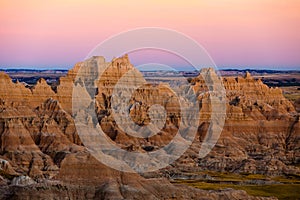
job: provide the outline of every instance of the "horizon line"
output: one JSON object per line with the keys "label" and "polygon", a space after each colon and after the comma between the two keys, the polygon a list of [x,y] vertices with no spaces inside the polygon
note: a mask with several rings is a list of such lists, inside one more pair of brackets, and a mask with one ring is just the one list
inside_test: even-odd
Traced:
{"label": "horizon line", "polygon": [[[218,67],[214,70],[221,71],[231,70],[234,71],[243,71],[247,70],[252,71],[266,71],[264,70],[271,71],[295,71],[300,72],[300,69],[298,68],[295,69],[291,68],[286,69],[282,68],[278,68],[274,69],[270,68],[265,68],[247,67],[243,68],[233,67]],[[56,68],[44,68],[26,67],[7,67],[9,68],[1,67],[0,65],[0,71],[18,70],[31,71],[68,71],[74,67],[66,68],[68,67]],[[159,69],[147,70],[139,69],[139,71],[147,72],[147,71],[151,72],[152,71],[176,71],[174,70],[169,70]],[[199,71],[195,69],[193,70],[187,69],[192,67],[189,67],[188,66],[186,70],[181,67],[175,67],[179,69],[176,70],[181,72],[188,71]],[[205,68],[209,68],[207,67],[202,67]]]}

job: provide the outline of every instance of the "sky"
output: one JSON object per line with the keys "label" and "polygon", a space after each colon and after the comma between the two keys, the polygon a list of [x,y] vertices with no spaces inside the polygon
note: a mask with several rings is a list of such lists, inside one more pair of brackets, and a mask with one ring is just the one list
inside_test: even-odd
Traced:
{"label": "sky", "polygon": [[[93,48],[111,36],[127,30],[143,27],[161,27],[176,30],[192,38],[205,48],[219,68],[257,68],[280,69],[300,69],[300,0],[192,0],[188,1],[176,0],[129,0],[125,1],[105,0],[87,0],[83,1],[75,0],[9,0],[5,1],[0,0],[0,68],[71,68],[77,61],[82,61]],[[143,60],[141,52],[138,58],[131,58],[133,63]]]}

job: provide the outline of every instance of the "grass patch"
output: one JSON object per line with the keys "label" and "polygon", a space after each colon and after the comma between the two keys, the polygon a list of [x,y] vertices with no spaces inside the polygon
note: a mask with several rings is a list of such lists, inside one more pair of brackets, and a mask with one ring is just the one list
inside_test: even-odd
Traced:
{"label": "grass patch", "polygon": [[[249,195],[256,196],[260,196],[269,197],[273,196],[283,200],[288,199],[300,199],[300,180],[299,175],[294,175],[294,174],[282,176],[274,177],[269,177],[265,175],[257,174],[252,174],[244,173],[238,174],[226,172],[207,171],[197,172],[202,175],[206,174],[214,178],[214,180],[176,180],[172,182],[178,184],[183,184],[197,188],[207,190],[218,190],[222,189],[229,188],[246,191]],[[280,182],[277,184],[253,185],[246,182],[250,180],[258,180],[273,181]]]}
{"label": "grass patch", "polygon": [[255,185],[237,186],[236,189],[239,189],[244,190],[249,194],[255,196],[263,196],[267,197],[270,196],[274,196],[278,198],[279,199],[299,199],[300,197],[300,191],[299,189],[300,185],[296,184],[278,184],[274,185],[263,185],[261,186]]}
{"label": "grass patch", "polygon": [[237,174],[228,172],[224,172],[208,171],[199,172],[202,174],[207,174],[214,178],[218,180],[227,181],[237,181],[254,180],[264,180],[268,179],[268,177],[264,175],[259,174],[255,174],[243,173]]}
{"label": "grass patch", "polygon": [[256,196],[270,197],[273,196],[283,200],[288,199],[299,199],[300,197],[300,189],[299,191],[300,185],[298,184],[286,184],[264,185],[243,185],[225,184],[211,183],[201,182],[189,181],[185,181],[179,180],[181,181],[175,181],[175,183],[183,184],[197,188],[207,190],[218,190],[228,188],[230,188],[238,190],[242,190],[246,191],[249,195]]}
{"label": "grass patch", "polygon": [[255,180],[260,179],[258,180],[263,180],[267,179],[267,176],[260,174],[248,174],[250,175],[246,175],[245,178],[245,179],[250,180]]}
{"label": "grass patch", "polygon": [[238,181],[257,180],[272,180],[284,183],[300,183],[300,175],[298,174],[287,174],[284,176],[282,176],[272,177],[261,174],[240,173],[238,174],[227,172],[206,171],[205,171],[201,172],[198,173],[203,175],[206,174],[207,174],[219,181]]}
{"label": "grass patch", "polygon": [[297,175],[288,175],[284,177],[282,176],[273,177],[272,180],[282,183],[288,184],[286,183],[296,184],[300,184],[300,180],[298,176],[297,178]]}
{"label": "grass patch", "polygon": [[300,98],[300,95],[298,94],[284,94],[284,97],[291,101],[295,101]]}

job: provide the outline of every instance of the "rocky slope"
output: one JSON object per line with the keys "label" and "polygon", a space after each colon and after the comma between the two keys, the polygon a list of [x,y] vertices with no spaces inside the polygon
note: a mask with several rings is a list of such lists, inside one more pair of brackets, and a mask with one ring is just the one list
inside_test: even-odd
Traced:
{"label": "rocky slope", "polygon": [[[299,169],[294,166],[299,164],[300,153],[299,150],[300,125],[299,116],[296,112],[292,104],[282,95],[282,91],[278,88],[270,88],[265,85],[259,80],[254,80],[248,72],[245,77],[229,78],[224,78],[223,83],[227,94],[227,113],[226,122],[219,140],[212,152],[204,158],[198,160],[198,164],[201,168],[222,171],[256,173],[272,175],[287,174],[299,174]],[[192,81],[195,85],[197,91],[205,90],[201,77],[197,77]],[[205,119],[200,125],[199,140],[204,136],[208,125]]]}
{"label": "rocky slope", "polygon": [[[286,99],[279,88],[270,88],[264,84],[260,80],[256,80],[248,73],[243,77],[228,77],[223,79],[227,99],[226,108],[227,112],[225,125],[221,135],[216,146],[210,154],[203,158],[199,158],[198,153],[210,123],[211,109],[210,95],[207,88],[206,84],[201,75],[191,81],[191,87],[194,91],[198,99],[200,106],[200,118],[199,127],[196,139],[191,147],[175,164],[176,168],[182,167],[183,169],[192,168],[195,170],[204,169],[220,171],[227,171],[241,173],[255,173],[271,175],[294,174],[299,174],[299,169],[295,166],[299,165],[300,158],[299,145],[300,132],[299,127],[299,117],[294,108],[291,102]],[[110,107],[111,101],[112,91],[118,80],[133,68],[129,61],[124,61],[124,57],[120,66],[124,69],[120,71],[112,78],[104,74],[99,81],[98,86],[100,93],[97,95],[98,99],[98,118],[103,129],[111,138],[123,148],[128,150],[144,152],[158,149],[169,143],[174,136],[178,129],[180,120],[180,107],[178,99],[167,86],[146,84],[136,90],[129,102],[130,116],[134,122],[140,125],[147,125],[149,122],[149,116],[148,112],[153,104],[159,104],[166,108],[167,113],[165,125],[159,133],[154,136],[145,138],[135,138],[125,132],[117,126]],[[130,77],[130,80],[137,80],[137,77]],[[215,73],[211,68],[209,73]]]}
{"label": "rocky slope", "polygon": [[[170,142],[182,124],[178,98],[167,84],[146,84],[134,91],[133,96],[129,99],[130,117],[139,126],[148,125],[151,121],[148,111],[153,104],[159,104],[166,108],[166,122],[158,134],[144,138],[137,138],[127,134],[125,130],[118,126],[113,114],[112,105],[113,90],[119,80],[133,70],[135,74],[125,80],[127,84],[137,81],[145,81],[139,72],[134,69],[127,56],[115,59],[111,62],[105,62],[104,57],[93,57],[86,61],[76,64],[66,77],[61,77],[59,86],[54,90],[41,78],[33,88],[27,88],[21,83],[13,83],[7,74],[0,72],[0,199],[12,198],[17,199],[61,199],[65,198],[76,199],[124,199],[138,199],[142,198],[161,199],[175,198],[180,199],[214,199],[218,198],[227,199],[256,198],[248,196],[244,191],[229,190],[221,191],[205,191],[171,184],[165,179],[146,179],[139,175],[121,172],[108,167],[95,159],[83,145],[77,133],[72,116],[72,94],[74,82],[88,86],[94,84],[86,80],[76,80],[76,76],[80,69],[86,69],[91,66],[97,68],[100,63],[107,66],[106,71],[88,73],[96,78],[99,74],[103,74],[96,84],[96,90],[87,91],[91,96],[95,95],[96,101],[95,108],[100,126],[111,139],[120,147],[128,151],[149,152],[157,150]],[[197,135],[192,145],[183,156],[167,169],[180,171],[185,170],[199,171],[205,169],[223,171],[258,173],[274,175],[286,173],[291,174],[299,174],[299,169],[293,166],[299,164],[299,117],[294,111],[292,104],[282,96],[282,92],[278,89],[269,88],[260,81],[252,78],[248,73],[246,77],[230,78],[223,79],[223,83],[227,93],[227,118],[221,137],[212,152],[202,159],[198,158],[198,153],[210,122],[211,105],[206,85],[200,76],[192,80],[190,86],[183,88],[195,92],[200,106],[200,119]]]}

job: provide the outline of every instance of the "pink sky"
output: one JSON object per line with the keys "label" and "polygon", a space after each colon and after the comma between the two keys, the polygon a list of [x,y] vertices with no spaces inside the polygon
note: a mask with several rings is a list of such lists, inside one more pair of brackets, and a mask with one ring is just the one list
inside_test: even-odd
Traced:
{"label": "pink sky", "polygon": [[153,0],[149,1],[133,0],[122,1],[96,0],[81,1],[77,0],[68,0],[64,1],[54,0],[45,1],[35,0],[9,0],[5,1],[0,0],[0,64],[1,68],[14,67],[52,67],[56,68],[69,67],[81,60],[98,44],[109,37],[120,32],[135,28],[152,26],[173,29],[183,33],[193,38],[207,50],[218,66],[245,67],[284,68],[295,69],[300,66],[300,0],[213,0],[181,1],[168,0],[164,1]]}

